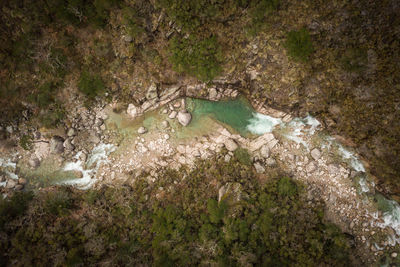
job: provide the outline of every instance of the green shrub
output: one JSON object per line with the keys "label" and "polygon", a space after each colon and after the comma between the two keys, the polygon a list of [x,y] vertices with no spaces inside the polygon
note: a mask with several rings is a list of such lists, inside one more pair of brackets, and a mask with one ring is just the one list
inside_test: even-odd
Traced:
{"label": "green shrub", "polygon": [[68,214],[70,209],[74,207],[74,201],[71,197],[69,192],[68,191],[64,189],[65,190],[60,190],[56,192],[49,192],[46,197],[45,202],[45,211],[53,215],[60,216],[62,216]]}
{"label": "green shrub", "polygon": [[220,61],[221,63],[221,54],[219,45],[216,38],[212,37],[203,39],[199,39],[193,36],[186,39],[176,37],[171,40],[169,48],[172,55],[171,55],[170,59],[173,65],[173,68],[178,72],[185,72],[190,75],[194,76],[203,81],[210,81],[221,72]]}
{"label": "green shrub", "polygon": [[298,31],[290,31],[287,35],[285,46],[290,57],[297,61],[306,62],[314,51],[312,43],[311,38],[307,29],[304,28]]}
{"label": "green shrub", "polygon": [[251,166],[252,162],[251,157],[247,150],[243,148],[239,148],[235,150],[234,153],[235,158],[242,164],[249,166]]}
{"label": "green shrub", "polygon": [[54,82],[47,82],[45,83],[39,87],[37,94],[35,94],[31,96],[31,100],[36,103],[39,107],[39,108],[43,109],[48,107],[55,102],[55,98],[54,95],[56,94],[57,86]]}
{"label": "green shrub", "polygon": [[32,137],[29,135],[25,135],[27,134],[23,135],[20,139],[19,143],[22,148],[26,150],[30,150],[32,147]]}
{"label": "green shrub", "polygon": [[217,14],[222,5],[223,1],[219,0],[215,1],[211,0],[199,0],[195,1],[187,0],[157,0],[158,5],[165,8],[167,14],[172,20],[177,22],[178,25],[182,27],[184,31],[194,31],[200,26],[208,20],[212,20]]}
{"label": "green shrub", "polygon": [[52,106],[46,110],[42,110],[38,117],[39,121],[41,125],[47,128],[54,128],[58,126],[63,120],[65,117],[65,112],[63,108],[60,104],[56,103],[56,104]]}
{"label": "green shrub", "polygon": [[279,179],[278,186],[278,191],[279,195],[288,197],[292,197],[296,195],[297,193],[297,186],[295,182],[291,179],[287,177],[282,177],[284,178]]}
{"label": "green shrub", "polygon": [[340,63],[343,69],[349,72],[361,72],[365,69],[368,62],[368,57],[366,49],[358,48],[351,48],[349,49],[348,49],[342,54],[340,59]]}
{"label": "green shrub", "polygon": [[89,72],[85,71],[81,74],[78,84],[78,86],[79,90],[83,93],[90,99],[94,99],[99,94],[104,92],[105,88],[105,86],[101,78],[98,74],[90,74]]}
{"label": "green shrub", "polygon": [[[260,0],[256,1],[250,1],[249,13],[250,19],[251,17],[251,22],[250,26],[248,30],[250,34],[250,35],[254,35],[265,28],[267,24],[266,22],[269,15],[277,9],[279,4],[280,0]],[[243,3],[239,3],[242,4],[243,6]]]}
{"label": "green shrub", "polygon": [[0,197],[0,229],[1,231],[6,223],[11,221],[20,216],[27,210],[29,203],[33,198],[33,193],[31,192],[15,192],[11,197],[7,199],[2,199],[4,198]]}

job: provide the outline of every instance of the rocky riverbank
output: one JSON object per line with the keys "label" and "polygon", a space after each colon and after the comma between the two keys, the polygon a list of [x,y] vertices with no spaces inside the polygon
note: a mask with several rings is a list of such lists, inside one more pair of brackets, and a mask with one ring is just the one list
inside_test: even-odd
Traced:
{"label": "rocky riverbank", "polygon": [[[198,132],[191,132],[183,138],[178,134],[190,128],[191,115],[187,110],[184,96],[201,97],[214,101],[235,97],[238,93],[233,84],[209,88],[204,84],[189,86],[172,86],[159,96],[156,84],[151,84],[142,105],[130,103],[124,111],[116,101],[107,105],[103,104],[89,110],[79,105],[69,113],[70,128],[53,132],[35,131],[31,150],[25,151],[16,147],[9,148],[3,140],[1,149],[2,187],[3,195],[12,190],[22,190],[26,183],[32,188],[44,186],[34,180],[30,181],[21,177],[20,166],[29,166],[31,170],[38,169],[47,158],[51,158],[67,171],[73,172],[73,178],[63,182],[85,188],[89,186],[100,187],[105,184],[111,185],[133,183],[136,177],[146,174],[150,183],[159,179],[160,170],[167,167],[178,170],[184,166],[194,167],[198,159],[206,159],[216,155],[229,162],[237,149],[246,149],[250,154],[252,163],[260,177],[266,172],[283,170],[305,184],[310,203],[321,200],[325,203],[329,220],[339,225],[343,231],[355,236],[360,246],[373,253],[378,257],[398,246],[395,241],[397,229],[393,229],[384,223],[383,216],[371,199],[374,188],[374,182],[366,179],[365,169],[355,166],[348,156],[343,155],[343,147],[331,138],[326,138],[327,134],[318,121],[310,117],[303,119],[293,119],[291,115],[274,109],[261,103],[253,103],[254,108],[261,114],[271,116],[278,124],[272,131],[268,129],[257,138],[249,138],[243,137],[214,120],[208,120],[205,124],[208,128]],[[151,123],[145,121],[143,115],[153,112]],[[363,165],[356,156],[352,156],[359,166]],[[107,150],[104,144],[109,144]]]}

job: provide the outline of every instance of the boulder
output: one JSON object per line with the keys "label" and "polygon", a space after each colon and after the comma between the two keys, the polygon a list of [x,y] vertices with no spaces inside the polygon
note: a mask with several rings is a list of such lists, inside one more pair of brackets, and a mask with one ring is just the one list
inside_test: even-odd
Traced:
{"label": "boulder", "polygon": [[267,158],[270,156],[270,150],[268,146],[267,145],[263,145],[260,150],[260,154],[262,157]]}
{"label": "boulder", "polygon": [[216,89],[217,88],[210,88],[209,91],[209,98],[210,100],[214,100],[217,99],[218,93]]}
{"label": "boulder", "polygon": [[74,128],[69,128],[67,132],[67,136],[70,137],[74,136],[75,134],[76,133]]}
{"label": "boulder", "polygon": [[315,148],[311,151],[311,155],[314,160],[318,160],[321,156],[321,152],[316,148]]}
{"label": "boulder", "polygon": [[12,179],[8,179],[6,186],[7,189],[11,189],[15,187],[17,184],[17,180]]}
{"label": "boulder", "polygon": [[27,180],[24,178],[19,178],[18,181],[18,183],[23,185],[27,184]]}
{"label": "boulder", "polygon": [[56,135],[52,137],[50,141],[50,152],[56,154],[61,154],[64,150],[64,145],[63,147],[64,139],[61,137]]}
{"label": "boulder", "polygon": [[152,83],[148,89],[146,93],[146,97],[148,100],[152,100],[158,98],[157,85],[154,83]]}
{"label": "boulder", "polygon": [[14,189],[20,191],[18,190],[22,190],[24,187],[25,186],[21,184],[17,184]]}
{"label": "boulder", "polygon": [[64,148],[68,151],[72,151],[76,148],[75,147],[71,142],[71,139],[69,138],[65,140],[63,144]]}
{"label": "boulder", "polygon": [[138,131],[139,134],[143,134],[147,132],[147,129],[145,127],[141,126],[138,130]]}
{"label": "boulder", "polygon": [[268,158],[265,163],[267,166],[271,167],[276,165],[276,160],[272,158]]}
{"label": "boulder", "polygon": [[249,150],[251,151],[255,151],[259,149],[264,145],[268,143],[273,142],[268,146],[271,150],[271,146],[274,142],[276,145],[277,141],[272,133],[266,133],[261,136],[253,140],[249,145]]}
{"label": "boulder", "polygon": [[127,110],[127,114],[132,118],[133,118],[137,117],[140,113],[139,108],[137,107],[133,104],[129,104]]}
{"label": "boulder", "polygon": [[224,143],[225,146],[228,151],[232,151],[232,152],[236,150],[238,147],[238,146],[234,140],[229,138],[225,140]]}
{"label": "boulder", "polygon": [[175,119],[178,113],[176,112],[178,111],[173,110],[169,115],[168,117],[171,119]]}
{"label": "boulder", "polygon": [[310,162],[306,167],[307,174],[308,173],[313,173],[316,169],[317,168],[315,162]]}
{"label": "boulder", "polygon": [[185,111],[179,111],[177,115],[178,121],[181,125],[186,126],[189,124],[192,118],[191,114],[189,112]]}
{"label": "boulder", "polygon": [[168,128],[169,126],[169,122],[165,120],[166,121],[162,121],[161,124],[161,126],[164,128]]}
{"label": "boulder", "polygon": [[260,163],[256,162],[255,164],[254,162],[254,166],[255,168],[257,173],[264,173],[265,171],[265,169]]}

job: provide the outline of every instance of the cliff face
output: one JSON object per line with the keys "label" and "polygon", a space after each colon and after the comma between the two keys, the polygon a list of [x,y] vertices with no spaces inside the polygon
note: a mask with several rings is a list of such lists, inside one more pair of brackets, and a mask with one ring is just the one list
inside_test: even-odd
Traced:
{"label": "cliff face", "polygon": [[382,182],[381,189],[398,193],[400,134],[399,55],[398,43],[399,35],[399,4],[395,1],[272,1],[190,1],[27,1],[4,1],[1,5],[1,114],[3,129],[11,125],[22,135],[40,126],[51,127],[68,126],[68,113],[78,100],[90,107],[94,102],[114,100],[129,103],[144,103],[147,89],[155,81],[161,90],[174,84],[194,84],[198,79],[209,84],[201,87],[222,86],[220,81],[228,81],[234,89],[238,89],[258,102],[263,102],[296,115],[309,112],[321,119],[333,133],[343,136],[349,144],[353,144],[370,163],[371,170]]}

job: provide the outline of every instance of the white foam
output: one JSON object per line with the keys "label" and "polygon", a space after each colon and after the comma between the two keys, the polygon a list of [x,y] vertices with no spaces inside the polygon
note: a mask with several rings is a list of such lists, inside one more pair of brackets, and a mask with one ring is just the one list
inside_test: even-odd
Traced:
{"label": "white foam", "polygon": [[[77,160],[74,162],[70,162],[66,163],[63,169],[65,171],[77,171],[82,173],[82,178],[64,181],[59,184],[71,185],[75,186],[81,189],[88,189],[97,181],[96,176],[97,171],[101,164],[107,162],[108,160],[107,156],[117,148],[111,144],[105,144],[101,143],[93,149],[86,162],[86,163],[80,160],[78,160],[82,152],[79,152],[74,158]],[[86,165],[86,169],[83,167]]]}
{"label": "white foam", "polygon": [[[385,198],[385,200],[390,208],[389,211],[384,212],[382,216],[383,222],[384,223],[377,223],[378,226],[382,228],[391,227],[399,237],[400,235],[400,206],[397,202],[393,200],[389,200]],[[400,238],[395,236],[389,236],[388,239],[389,244],[394,245],[397,243],[400,243]]]}
{"label": "white foam", "polygon": [[280,119],[276,118],[266,115],[258,113],[253,113],[253,118],[252,118],[248,121],[249,123],[246,128],[249,131],[254,134],[262,135],[263,134],[268,132],[272,132],[272,131],[274,127],[282,122]]}
{"label": "white foam", "polygon": [[351,152],[343,147],[342,145],[338,144],[338,149],[340,153],[343,157],[344,158],[349,160],[350,165],[354,170],[358,171],[365,172],[365,168],[361,161]]}
{"label": "white foam", "polygon": [[[16,169],[16,163],[12,162],[10,158],[6,159],[0,158],[0,167],[5,168],[4,173],[9,177],[12,179],[17,180],[19,179],[19,176],[15,173]],[[6,185],[6,181],[0,183],[0,187],[5,187]]]}

